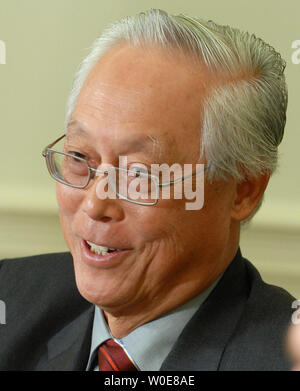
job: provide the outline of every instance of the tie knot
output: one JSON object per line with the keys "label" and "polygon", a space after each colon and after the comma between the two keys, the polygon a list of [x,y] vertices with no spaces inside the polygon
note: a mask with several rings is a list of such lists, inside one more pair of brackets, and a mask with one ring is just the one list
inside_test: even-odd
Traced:
{"label": "tie knot", "polygon": [[98,352],[98,359],[99,371],[138,371],[134,365],[129,357],[124,350],[121,345],[112,339],[109,339],[100,345]]}

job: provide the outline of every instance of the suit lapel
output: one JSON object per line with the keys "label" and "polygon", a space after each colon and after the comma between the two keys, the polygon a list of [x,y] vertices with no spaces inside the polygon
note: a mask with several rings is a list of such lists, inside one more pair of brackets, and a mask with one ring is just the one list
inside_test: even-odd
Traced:
{"label": "suit lapel", "polygon": [[227,269],[218,284],[185,327],[176,343],[162,365],[160,370],[167,371],[183,370],[200,371],[213,371],[218,370],[224,349],[233,333],[239,319],[243,311],[248,294],[248,285],[246,277],[246,272],[245,263],[239,251],[236,256]]}
{"label": "suit lapel", "polygon": [[48,371],[49,370],[54,371],[58,370],[63,371],[84,371],[88,360],[90,349],[92,329],[94,310],[94,306],[90,306],[88,309],[57,333],[47,344],[47,355],[40,362],[36,370]]}

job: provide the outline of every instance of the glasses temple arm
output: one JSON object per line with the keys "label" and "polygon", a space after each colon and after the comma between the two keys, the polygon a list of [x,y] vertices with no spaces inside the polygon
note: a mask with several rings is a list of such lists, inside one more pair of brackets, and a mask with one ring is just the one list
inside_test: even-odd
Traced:
{"label": "glasses temple arm", "polygon": [[[197,171],[193,173],[186,176],[180,178],[174,181],[172,181],[165,183],[159,184],[159,187],[169,186],[182,182],[184,180],[194,176],[200,173],[202,171]],[[206,167],[205,167],[203,171],[205,171],[210,167],[208,166]]]}
{"label": "glasses temple arm", "polygon": [[66,134],[63,135],[47,146],[46,146],[42,152],[42,154],[45,158],[46,154],[47,149],[53,148],[52,147],[58,142],[66,136]]}

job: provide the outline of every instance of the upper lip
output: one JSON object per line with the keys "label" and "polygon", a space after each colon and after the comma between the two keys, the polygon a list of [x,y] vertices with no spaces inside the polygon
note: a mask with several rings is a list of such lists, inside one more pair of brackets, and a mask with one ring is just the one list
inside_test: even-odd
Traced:
{"label": "upper lip", "polygon": [[106,244],[104,241],[100,243],[99,241],[95,241],[87,239],[83,239],[87,242],[92,243],[95,245],[110,248],[108,249],[113,249],[126,250],[129,249],[121,245],[118,245]]}

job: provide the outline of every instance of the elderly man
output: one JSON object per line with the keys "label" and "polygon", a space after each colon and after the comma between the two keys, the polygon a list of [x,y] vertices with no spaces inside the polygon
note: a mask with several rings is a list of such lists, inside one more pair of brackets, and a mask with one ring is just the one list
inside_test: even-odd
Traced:
{"label": "elderly man", "polygon": [[[159,9],[121,20],[112,26],[98,39],[77,73],[68,103],[65,134],[45,148],[44,153],[50,174],[57,182],[57,197],[62,228],[70,253],[42,255],[24,259],[2,261],[0,277],[0,298],[6,302],[8,323],[0,329],[0,369],[40,370],[289,370],[283,344],[286,329],[290,321],[292,297],[282,289],[265,284],[252,264],[242,257],[239,247],[240,225],[257,211],[277,159],[277,148],[282,139],[285,124],[287,99],[284,77],[284,62],[274,49],[253,35],[186,16],[171,16]],[[169,196],[161,196],[164,189],[169,189]],[[173,164],[183,169],[172,170]],[[168,171],[169,181],[163,180]],[[197,200],[191,203],[191,194]]]}

